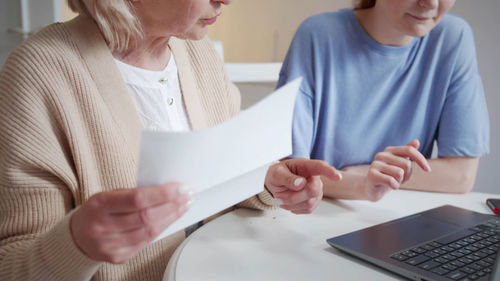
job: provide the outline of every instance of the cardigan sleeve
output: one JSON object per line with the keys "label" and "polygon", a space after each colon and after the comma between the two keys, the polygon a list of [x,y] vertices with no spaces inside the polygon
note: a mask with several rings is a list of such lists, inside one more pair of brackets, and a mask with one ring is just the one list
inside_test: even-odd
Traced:
{"label": "cardigan sleeve", "polygon": [[266,189],[258,194],[238,204],[237,207],[248,208],[252,209],[265,210],[277,209],[278,207],[274,205],[274,198]]}
{"label": "cardigan sleeve", "polygon": [[72,164],[68,146],[58,126],[58,120],[51,105],[58,102],[45,94],[52,91],[56,84],[39,74],[46,71],[40,62],[35,64],[37,54],[21,47],[11,55],[0,73],[0,280],[89,280],[99,268],[102,263],[91,260],[81,252],[73,240],[70,229],[70,221],[78,185],[75,174],[76,168]]}

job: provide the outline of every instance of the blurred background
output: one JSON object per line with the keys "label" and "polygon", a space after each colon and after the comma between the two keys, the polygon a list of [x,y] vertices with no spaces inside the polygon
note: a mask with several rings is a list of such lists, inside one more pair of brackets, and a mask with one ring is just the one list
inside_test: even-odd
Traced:
{"label": "blurred background", "polygon": [[[348,0],[234,0],[230,6],[224,8],[223,14],[209,31],[209,35],[225,62],[230,77],[241,90],[243,107],[246,108],[262,98],[274,89],[282,61],[297,27],[306,17],[318,13],[352,7],[354,1]],[[482,158],[474,191],[500,194],[500,185],[495,173],[500,173],[500,103],[500,52],[498,47],[500,43],[500,1],[496,0],[458,0],[451,12],[465,18],[474,30],[479,66],[485,89],[489,112],[491,131],[490,154]],[[53,22],[68,20],[75,16],[68,8],[65,0],[0,0],[0,67],[4,62],[7,55],[31,33],[44,26]]]}

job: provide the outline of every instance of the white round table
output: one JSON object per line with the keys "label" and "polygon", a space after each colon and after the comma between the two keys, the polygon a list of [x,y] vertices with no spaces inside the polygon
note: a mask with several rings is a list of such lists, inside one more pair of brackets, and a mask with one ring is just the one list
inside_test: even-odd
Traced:
{"label": "white round table", "polygon": [[447,204],[485,213],[491,213],[484,202],[487,198],[500,196],[482,193],[454,194],[445,194],[399,190],[395,192],[391,192],[378,202],[338,200],[324,200],[311,215],[295,215],[284,210],[262,211],[239,209],[219,217],[199,229],[181,244],[170,261],[163,280],[174,281],[274,280],[300,281],[309,280],[319,281],[324,280],[405,280],[403,278],[338,251],[327,244],[326,239],[432,208]]}

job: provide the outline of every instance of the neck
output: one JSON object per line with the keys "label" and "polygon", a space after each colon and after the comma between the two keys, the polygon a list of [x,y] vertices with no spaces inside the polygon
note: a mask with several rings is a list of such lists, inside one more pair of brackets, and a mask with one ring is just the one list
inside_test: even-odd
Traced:
{"label": "neck", "polygon": [[117,59],[125,63],[144,69],[157,71],[162,70],[167,66],[170,59],[171,53],[169,46],[168,48],[169,37],[163,37],[159,38],[146,38],[134,45],[134,48],[125,52],[113,52],[113,56]]}
{"label": "neck", "polygon": [[368,9],[356,10],[355,15],[358,20],[363,28],[373,39],[379,43],[384,45],[395,46],[407,46],[412,42],[413,38],[412,36],[409,36],[401,32],[392,26],[390,22],[386,19],[381,11],[377,11],[377,6]]}

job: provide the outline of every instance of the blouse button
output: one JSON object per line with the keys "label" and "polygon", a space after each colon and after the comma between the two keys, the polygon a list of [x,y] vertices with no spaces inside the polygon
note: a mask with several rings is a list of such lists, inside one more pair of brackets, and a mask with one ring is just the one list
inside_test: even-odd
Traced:
{"label": "blouse button", "polygon": [[164,77],[160,79],[159,82],[163,84],[168,82],[168,78],[166,77]]}
{"label": "blouse button", "polygon": [[167,100],[168,105],[172,105],[174,103],[174,99],[171,97],[170,96]]}

